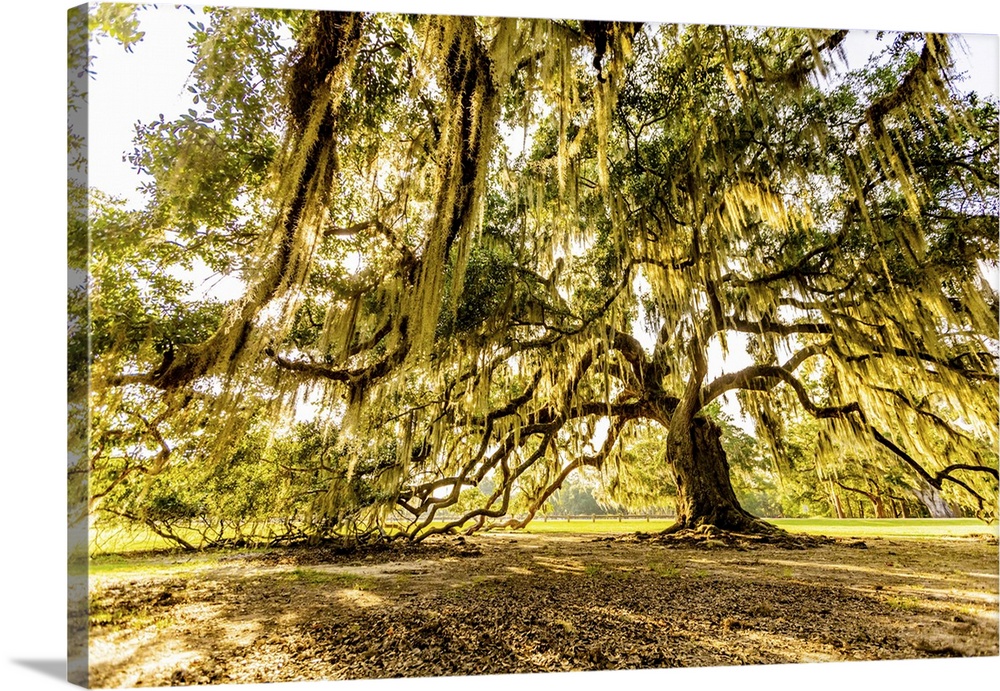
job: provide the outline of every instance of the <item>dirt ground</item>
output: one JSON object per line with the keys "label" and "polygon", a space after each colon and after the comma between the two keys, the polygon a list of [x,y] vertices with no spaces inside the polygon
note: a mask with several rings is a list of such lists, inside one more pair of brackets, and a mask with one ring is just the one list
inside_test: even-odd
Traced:
{"label": "dirt ground", "polygon": [[661,545],[654,540],[542,535],[488,534],[470,538],[450,538],[368,554],[341,555],[329,549],[147,557],[91,578],[91,685],[96,686],[141,686],[445,675],[998,655],[998,551],[996,539],[902,540],[845,540],[801,551],[766,545],[741,550],[710,541],[702,547]]}

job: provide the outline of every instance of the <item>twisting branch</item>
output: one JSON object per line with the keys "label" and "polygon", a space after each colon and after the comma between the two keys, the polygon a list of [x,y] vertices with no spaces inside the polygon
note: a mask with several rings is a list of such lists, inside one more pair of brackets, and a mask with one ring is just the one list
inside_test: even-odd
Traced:
{"label": "twisting branch", "polygon": [[348,382],[352,381],[353,373],[347,370],[331,368],[316,362],[300,360],[290,360],[276,353],[272,347],[265,348],[265,354],[269,357],[280,367],[289,371],[334,381]]}
{"label": "twisting branch", "polygon": [[610,425],[607,436],[600,450],[594,454],[579,456],[564,467],[553,481],[537,496],[533,499],[526,515],[523,519],[511,521],[504,526],[516,529],[523,528],[533,519],[540,508],[562,485],[572,472],[585,467],[591,467],[600,470],[614,447],[627,419],[615,418]]}
{"label": "twisting branch", "polygon": [[796,334],[831,334],[833,330],[829,324],[821,322],[815,323],[808,322],[788,324],[774,321],[768,318],[763,318],[757,321],[752,321],[734,317],[730,317],[725,320],[725,327],[738,332],[757,334],[770,333],[785,336]]}
{"label": "twisting branch", "polygon": [[771,389],[778,383],[784,381],[789,384],[793,381],[799,386],[805,399],[809,401],[803,386],[790,374],[806,360],[822,353],[830,345],[830,341],[804,346],[781,365],[754,365],[735,372],[722,375],[703,388],[700,397],[701,406],[706,405],[724,393],[733,389],[746,388],[759,391]]}
{"label": "twisting branch", "polygon": [[[474,510],[464,516],[436,527],[428,528],[439,505],[432,499],[426,519],[418,524],[411,532],[416,543],[430,536],[448,532],[479,516],[497,518],[507,513],[511,493],[515,480],[543,456],[565,420],[553,425],[546,431],[543,440],[538,447],[523,463],[512,471],[507,464],[508,453],[500,459],[503,481],[487,501],[485,506]],[[496,509],[489,508],[502,496],[501,506]],[[451,494],[458,495],[455,488]]]}
{"label": "twisting branch", "polygon": [[997,469],[992,467],[983,465],[961,464],[952,464],[937,472],[936,476],[943,479],[951,479],[951,473],[958,470],[962,470],[974,472],[980,472],[991,475],[996,479],[1000,479]]}
{"label": "twisting branch", "polygon": [[[940,490],[945,479],[962,487],[974,497],[982,508],[985,499],[966,483],[951,474],[957,470],[981,472],[997,477],[997,470],[986,465],[953,464],[933,475],[908,453],[868,422],[867,417],[857,402],[853,402],[838,406],[818,406],[810,399],[804,386],[784,367],[759,365],[719,378],[704,390],[703,394],[710,397],[706,402],[730,388],[744,388],[758,390],[768,390],[778,382],[784,382],[793,390],[804,409],[817,419],[845,417],[855,413],[876,441],[902,460],[934,488]],[[799,354],[792,358],[797,359]]]}

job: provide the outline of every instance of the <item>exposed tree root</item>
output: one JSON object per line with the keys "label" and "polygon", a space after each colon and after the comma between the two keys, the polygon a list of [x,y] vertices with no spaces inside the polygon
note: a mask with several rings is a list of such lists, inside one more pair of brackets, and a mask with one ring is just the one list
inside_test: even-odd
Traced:
{"label": "exposed tree root", "polygon": [[[302,542],[276,547],[250,555],[251,559],[265,563],[304,565],[337,562],[345,559],[376,563],[380,563],[404,559],[458,557],[480,557],[483,553],[479,544],[462,536],[435,536],[430,540],[418,543],[406,539],[390,540],[373,540],[365,543],[357,542],[345,543],[339,540],[326,540],[316,544]],[[244,559],[247,555],[232,555],[223,559]]]}
{"label": "exposed tree root", "polygon": [[744,523],[741,530],[726,529],[710,523],[703,523],[695,527],[687,527],[679,523],[659,533],[648,533],[638,532],[631,534],[599,539],[626,542],[634,542],[639,541],[679,548],[716,548],[723,547],[739,549],[752,549],[765,545],[778,547],[784,549],[807,549],[835,543],[833,538],[800,534],[793,534],[758,519],[753,519]]}

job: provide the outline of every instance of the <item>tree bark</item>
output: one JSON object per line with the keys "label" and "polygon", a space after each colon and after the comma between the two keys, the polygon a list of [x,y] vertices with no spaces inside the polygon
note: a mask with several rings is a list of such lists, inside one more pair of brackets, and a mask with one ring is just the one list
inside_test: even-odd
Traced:
{"label": "tree bark", "polygon": [[881,496],[876,493],[872,493],[871,498],[874,507],[876,518],[883,519],[888,517],[886,510],[885,503]]}
{"label": "tree bark", "polygon": [[[846,485],[836,480],[835,484],[846,490],[859,494],[867,498],[872,505],[875,518],[881,519],[889,517],[886,510],[885,500],[878,492],[877,485],[872,492]],[[862,509],[862,517],[864,517],[863,507]]]}
{"label": "tree bark", "polygon": [[745,533],[773,532],[776,528],[752,515],[741,507],[732,487],[728,461],[720,440],[721,429],[708,418],[693,417],[686,431],[687,440],[671,440],[675,433],[685,433],[672,424],[667,446],[667,461],[672,467],[677,490],[677,522],[665,532],[713,526],[722,530]]}
{"label": "tree bark", "polygon": [[932,518],[953,518],[957,515],[954,509],[941,495],[937,489],[928,484],[921,488],[913,490],[913,494],[923,503]]}
{"label": "tree bark", "polygon": [[831,483],[830,490],[831,502],[835,510],[836,515],[838,519],[845,519],[846,517],[841,501]]}

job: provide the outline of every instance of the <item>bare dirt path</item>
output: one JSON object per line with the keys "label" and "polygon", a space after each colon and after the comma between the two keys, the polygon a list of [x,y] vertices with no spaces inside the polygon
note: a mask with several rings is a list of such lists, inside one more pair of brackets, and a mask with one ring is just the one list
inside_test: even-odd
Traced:
{"label": "bare dirt path", "polygon": [[669,547],[642,541],[614,541],[586,536],[496,534],[465,539],[446,538],[421,546],[364,555],[339,555],[331,550],[285,550],[217,555],[147,557],[91,578],[91,684],[95,686],[138,686],[582,670],[990,655],[998,655],[998,551],[995,539],[843,541],[807,550]]}

